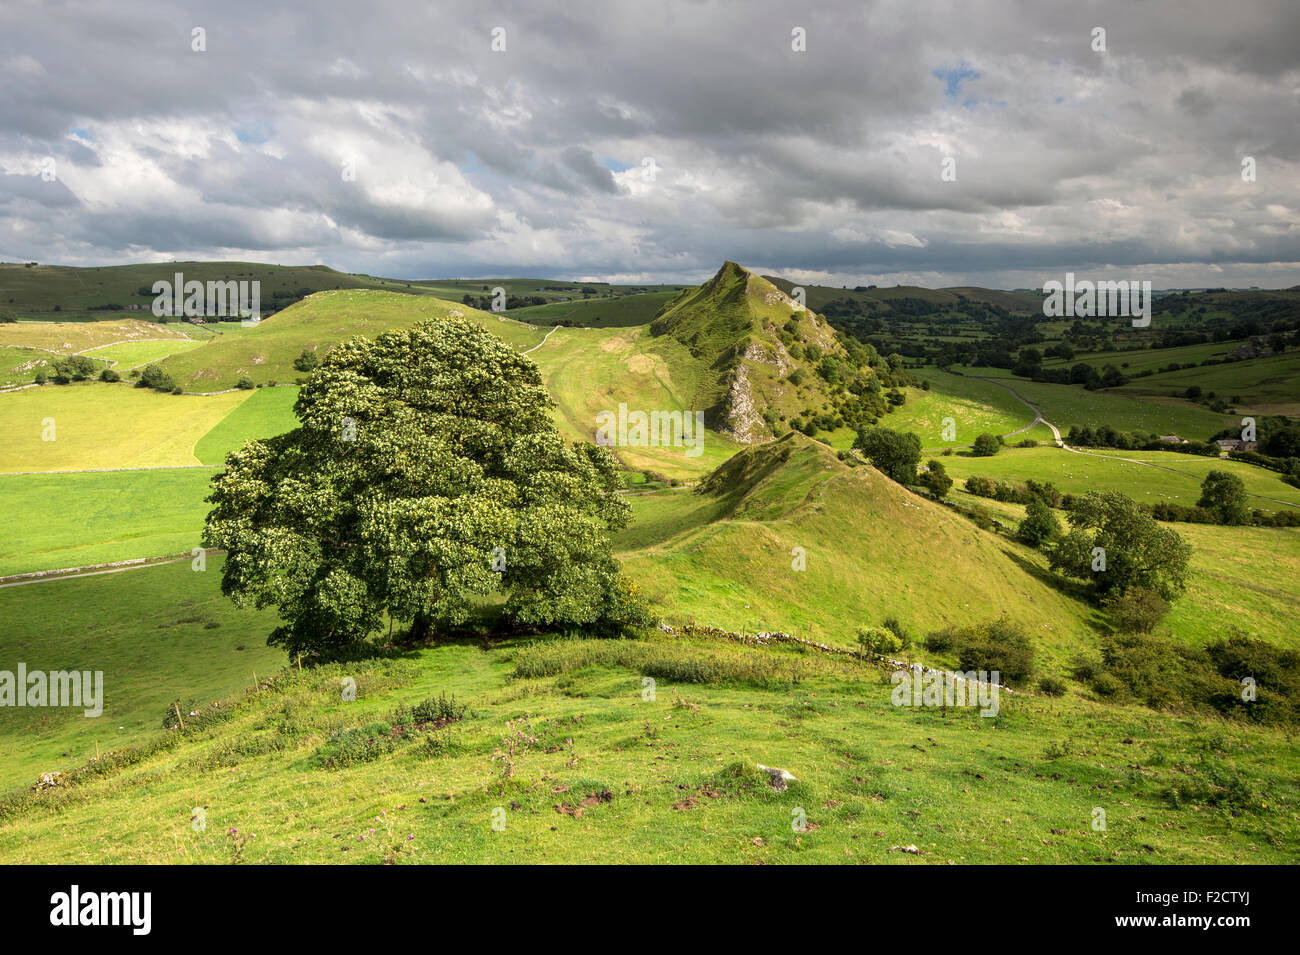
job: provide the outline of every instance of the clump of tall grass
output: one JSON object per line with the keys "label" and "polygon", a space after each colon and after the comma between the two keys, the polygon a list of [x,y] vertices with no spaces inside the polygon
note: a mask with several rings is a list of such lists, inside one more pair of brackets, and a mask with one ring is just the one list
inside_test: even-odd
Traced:
{"label": "clump of tall grass", "polygon": [[785,654],[771,655],[631,640],[566,640],[530,644],[516,651],[514,677],[524,679],[549,677],[590,667],[623,668],[648,676],[680,683],[709,684],[745,684],[757,687],[789,686],[805,679],[810,670],[810,661]]}

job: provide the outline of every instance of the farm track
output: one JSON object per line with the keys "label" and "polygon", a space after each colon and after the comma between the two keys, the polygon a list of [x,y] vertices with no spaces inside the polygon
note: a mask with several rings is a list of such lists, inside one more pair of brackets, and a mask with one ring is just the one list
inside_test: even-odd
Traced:
{"label": "farm track", "polygon": [[519,354],[527,354],[540,348],[561,326],[557,324],[546,334],[540,342],[530,348],[523,351]]}

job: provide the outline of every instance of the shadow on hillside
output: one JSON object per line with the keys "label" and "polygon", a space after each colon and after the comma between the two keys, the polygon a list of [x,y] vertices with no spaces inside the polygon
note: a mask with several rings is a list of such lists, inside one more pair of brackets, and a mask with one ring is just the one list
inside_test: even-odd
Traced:
{"label": "shadow on hillside", "polygon": [[1100,634],[1108,634],[1113,630],[1092,604],[1093,591],[1085,584],[1062,577],[1041,566],[1010,548],[1003,548],[1003,554],[1028,574],[1060,593],[1085,605],[1089,609],[1088,622],[1091,629]]}

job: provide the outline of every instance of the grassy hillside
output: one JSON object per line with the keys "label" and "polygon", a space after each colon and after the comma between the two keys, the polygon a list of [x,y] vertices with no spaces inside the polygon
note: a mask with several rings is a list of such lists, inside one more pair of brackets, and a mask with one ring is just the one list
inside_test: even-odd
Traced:
{"label": "grassy hillside", "polygon": [[602,328],[611,327],[628,327],[648,324],[679,292],[675,289],[622,296],[573,300],[510,310],[510,317],[536,325],[564,324],[573,326]]}
{"label": "grassy hillside", "polygon": [[0,345],[37,349],[61,355],[75,354],[110,344],[161,340],[187,343],[190,331],[178,325],[164,325],[133,318],[88,322],[32,322],[0,323]]}
{"label": "grassy hillside", "polygon": [[[1166,523],[1193,546],[1188,593],[1177,599],[1160,629],[1182,643],[1199,646],[1224,638],[1237,630],[1292,649],[1300,649],[1300,633],[1294,625],[1300,606],[1295,582],[1300,579],[1300,528],[1225,527],[1177,523]],[[959,481],[950,496],[965,507],[976,507],[1013,530],[1024,517],[1024,506],[972,496],[961,489]],[[1046,574],[1046,559],[1038,553],[1028,555],[1028,562]]]}
{"label": "grassy hillside", "polygon": [[234,335],[222,335],[201,347],[163,361],[162,365],[186,391],[209,392],[233,387],[245,376],[257,384],[294,381],[305,373],[295,370],[292,363],[305,348],[322,353],[335,343],[357,336],[372,337],[388,329],[408,325],[430,317],[463,317],[479,322],[514,347],[526,348],[541,341],[544,333],[524,324],[432,297],[414,297],[391,292],[356,290],[318,293]]}
{"label": "grassy hillside", "polygon": [[191,261],[96,267],[78,267],[0,263],[0,305],[25,318],[102,318],[115,312],[98,307],[138,305],[148,313],[154,299],[152,284],[160,280],[173,282],[175,273],[182,273],[186,281],[260,281],[263,310],[268,309],[276,297],[299,292],[306,294],[329,289],[370,288],[379,285],[400,288],[406,284],[341,273],[324,266],[284,266],[244,262],[197,262]]}
{"label": "grassy hillside", "polygon": [[1022,482],[1028,479],[1051,482],[1065,493],[1083,494],[1089,491],[1116,490],[1144,503],[1166,501],[1193,507],[1201,495],[1200,486],[1209,470],[1232,472],[1242,480],[1251,496],[1250,506],[1267,511],[1300,507],[1300,490],[1281,481],[1281,474],[1236,461],[1169,452],[1087,450],[1077,453],[1050,446],[1034,448],[1006,448],[993,457],[952,456],[943,459],[944,466],[956,480],[975,475]]}
{"label": "grassy hillside", "polygon": [[[6,862],[167,863],[673,862],[946,864],[950,862],[1137,863],[1294,863],[1299,860],[1294,749],[1280,732],[1197,724],[1144,710],[1072,697],[1003,696],[998,717],[890,705],[890,686],[869,666],[788,651],[673,638],[621,641],[498,640],[485,636],[404,654],[401,658],[278,673],[260,694],[247,687],[180,731],[156,729],[142,749],[108,756],[50,790],[14,794],[0,822],[0,858]],[[443,729],[413,728],[376,759],[323,769],[312,760],[333,732],[400,717],[399,707],[449,694],[470,709]],[[782,793],[770,788],[756,764],[785,768],[797,779]],[[48,738],[84,758],[93,730],[85,726],[71,743]],[[225,649],[232,683],[253,660]],[[167,693],[137,705],[157,726]],[[344,676],[358,684],[354,703],[340,699]],[[1091,828],[1097,807],[1106,811],[1106,831]],[[647,676],[656,682],[654,697],[644,697]],[[28,755],[26,767],[52,767]]]}
{"label": "grassy hillside", "polygon": [[1164,373],[1137,379],[1117,390],[1120,394],[1140,398],[1163,398],[1183,394],[1190,386],[1198,386],[1206,393],[1213,392],[1231,403],[1240,414],[1300,416],[1300,353],[1293,351],[1241,361]]}
{"label": "grassy hillside", "polygon": [[167,707],[174,700],[207,703],[253,682],[252,673],[268,674],[284,664],[283,653],[265,647],[265,631],[275,624],[274,614],[236,609],[220,592],[221,557],[213,554],[203,572],[193,571],[190,559],[149,568],[0,588],[0,602],[7,625],[0,629],[0,654],[6,661],[25,661],[31,670],[71,669],[104,671],[104,711],[102,717],[85,717],[82,711],[53,707],[0,709],[0,790],[35,781],[39,773],[85,763],[98,745],[102,753],[158,736]]}
{"label": "grassy hillside", "polygon": [[[785,629],[850,646],[855,626],[876,625],[892,614],[916,632],[1005,614],[1037,637],[1045,661],[1062,662],[1070,652],[1091,644],[1091,610],[1047,583],[1024,565],[1030,551],[984,531],[946,508],[911,493],[867,466],[850,467],[823,445],[793,433],[780,441],[741,451],[701,485],[698,493],[669,492],[631,499],[637,522],[617,539],[628,571],[671,622],[691,617],[736,629]],[[806,570],[794,570],[794,548],[804,548]]]}

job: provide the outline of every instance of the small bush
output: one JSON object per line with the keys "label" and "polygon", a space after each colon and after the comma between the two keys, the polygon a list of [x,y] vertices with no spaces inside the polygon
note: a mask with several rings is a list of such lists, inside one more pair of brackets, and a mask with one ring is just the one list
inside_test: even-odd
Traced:
{"label": "small bush", "polygon": [[101,373],[99,377],[100,381],[109,383],[121,381],[121,375],[116,371],[106,367]]}
{"label": "small bush", "polygon": [[958,642],[958,635],[956,630],[950,627],[933,632],[926,637],[925,642],[926,649],[934,653],[946,653],[952,651]]}
{"label": "small bush", "polygon": [[1000,675],[999,682],[1022,683],[1033,675],[1033,647],[1023,630],[1006,620],[999,620],[974,626],[962,631],[962,645],[958,648],[959,664],[962,670],[997,671]]}
{"label": "small bush", "polygon": [[390,723],[377,721],[360,728],[348,728],[332,734],[327,741],[311,758],[311,762],[323,768],[338,768],[375,759],[384,754],[392,751],[395,745]]}
{"label": "small bush", "polygon": [[1120,629],[1125,632],[1146,634],[1152,632],[1159,623],[1169,612],[1170,604],[1158,595],[1148,590],[1138,587],[1130,590],[1119,596],[1106,600],[1103,605],[1112,615]]}
{"label": "small bush", "polygon": [[449,698],[443,694],[436,698],[431,697],[413,706],[410,713],[412,722],[416,724],[435,722],[452,722],[461,720],[466,714],[468,709],[466,705],[455,701],[454,696]]}
{"label": "small bush", "polygon": [[889,616],[883,622],[883,627],[891,631],[899,640],[903,649],[907,649],[911,647],[913,642],[912,636],[903,623],[895,616]]}
{"label": "small bush", "polygon": [[255,388],[254,382],[249,377],[241,377],[237,383],[237,388],[243,390],[251,390]]}
{"label": "small bush", "polygon": [[884,627],[858,627],[857,632],[857,639],[864,653],[883,655],[894,653],[902,649],[902,642],[891,630]]}
{"label": "small bush", "polygon": [[1048,676],[1041,678],[1038,685],[1040,691],[1046,695],[1054,697],[1059,697],[1065,694],[1067,687],[1063,680]]}

